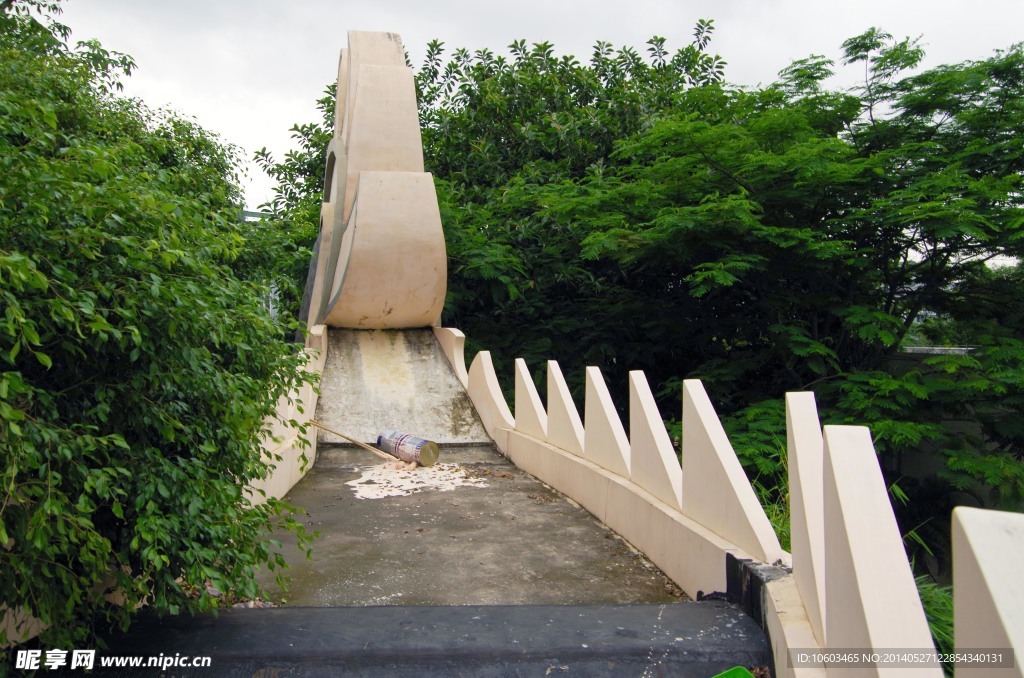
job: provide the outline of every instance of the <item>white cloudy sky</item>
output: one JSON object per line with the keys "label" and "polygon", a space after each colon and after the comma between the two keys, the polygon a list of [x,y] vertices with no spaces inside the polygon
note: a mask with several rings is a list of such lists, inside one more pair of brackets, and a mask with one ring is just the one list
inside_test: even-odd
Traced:
{"label": "white cloudy sky", "polygon": [[[349,30],[380,30],[400,33],[414,64],[420,64],[427,41],[437,37],[449,47],[488,48],[500,54],[513,39],[553,42],[558,52],[587,60],[597,39],[641,49],[652,35],[664,36],[673,50],[688,43],[697,19],[713,19],[717,30],[710,49],[727,60],[726,78],[744,86],[767,82],[794,59],[821,53],[838,60],[841,41],[875,25],[898,37],[922,36],[928,55],[925,66],[983,58],[1024,38],[1024,0],[566,0],[262,0],[65,0],[62,21],[72,28],[74,40],[97,38],[106,48],[131,54],[139,66],[125,90],[154,106],[171,105],[245,150],[247,157],[264,145],[279,157],[291,147],[289,127],[316,119],[315,101],[336,74],[337,58]],[[270,196],[271,181],[252,167],[246,191],[249,210]],[[844,76],[849,83],[856,76],[851,70]]]}

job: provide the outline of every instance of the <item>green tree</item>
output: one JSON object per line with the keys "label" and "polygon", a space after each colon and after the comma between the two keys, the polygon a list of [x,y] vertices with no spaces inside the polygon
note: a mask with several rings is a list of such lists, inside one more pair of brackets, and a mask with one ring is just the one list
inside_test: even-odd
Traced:
{"label": "green tree", "polygon": [[[826,421],[869,425],[892,480],[899,479],[903,455],[928,449],[945,460],[939,482],[1004,508],[1019,508],[1024,497],[1021,367],[1019,269],[993,270],[986,263],[995,257],[1021,257],[1024,150],[1017,137],[1022,125],[1024,53],[1019,45],[984,59],[907,75],[924,54],[916,43],[872,30],[843,43],[844,65],[864,69],[864,83],[849,91],[828,91],[822,84],[835,65],[821,56],[796,62],[771,86],[752,90],[725,86],[714,68],[644,89],[659,63],[652,40],[652,64],[588,99],[585,84],[603,81],[600,48],[590,70],[539,45],[512,64],[459,51],[443,70],[432,46],[423,79],[447,83],[424,115],[428,167],[437,173],[452,269],[447,321],[507,361],[518,356],[535,365],[554,356],[568,374],[580,374],[584,364],[598,364],[620,389],[626,369],[644,369],[660,390],[663,413],[678,413],[679,379],[703,378],[735,435],[738,451],[755,481],[765,488],[784,487],[779,445],[784,439],[781,395],[787,390],[815,390]],[[901,351],[925,326],[952,326],[972,349],[966,354],[911,355]],[[703,54],[706,42],[699,29],[691,54]],[[635,64],[626,50],[614,63]]]}
{"label": "green tree", "polygon": [[252,247],[251,251],[260,253],[257,270],[273,270],[272,281],[279,295],[284,324],[303,322],[299,317],[311,267],[313,251],[318,235],[326,168],[326,151],[333,134],[337,83],[328,86],[316,105],[322,117],[314,123],[296,124],[290,130],[298,147],[288,152],[282,160],[276,160],[264,146],[255,155],[256,164],[276,182],[271,200],[260,207],[269,211],[270,216],[259,223],[251,240],[262,242],[262,247]]}
{"label": "green tree", "polygon": [[[585,362],[625,370],[645,367],[646,361],[624,362],[623,346],[645,343],[635,322],[621,323],[622,316],[642,316],[641,299],[622,285],[617,264],[581,257],[582,232],[575,225],[557,220],[548,209],[548,188],[609,172],[615,145],[671,111],[678,92],[721,81],[725,62],[707,51],[714,23],[699,21],[691,44],[670,54],[664,39],[656,36],[648,42],[646,58],[632,48],[598,42],[587,65],[570,56],[558,57],[549,43],[513,42],[509,59],[481,50],[472,55],[461,48],[444,64],[442,42],[430,43],[425,62],[417,75],[427,170],[435,174],[449,254],[449,293],[444,322],[465,330],[472,345],[493,350],[500,373],[511,375],[511,359],[518,356],[535,365],[552,357],[573,368]],[[578,375],[573,369],[568,376],[573,383]]]}
{"label": "green tree", "polygon": [[[275,521],[290,506],[274,500],[252,507],[244,487],[269,472],[260,452],[265,419],[274,413],[276,400],[304,380],[299,359],[260,304],[265,291],[231,270],[249,254],[238,219],[240,208],[235,151],[194,123],[117,96],[120,75],[132,71],[132,60],[89,41],[70,48],[67,29],[46,17],[60,11],[56,3],[4,4],[0,17],[0,469],[0,606],[27,611],[47,624],[43,643],[74,646],[108,625],[127,626],[136,607],[144,603],[160,613],[205,610],[219,605],[204,585],[209,582],[232,597],[258,596],[254,569],[284,564],[267,536],[277,524],[303,535],[295,520]],[[121,604],[108,603],[105,593],[117,593]],[[42,9],[41,23],[30,15]]]}
{"label": "green tree", "polygon": [[[1024,500],[1024,463],[1020,267],[993,269],[991,259],[1022,256],[1024,149],[1021,144],[1024,54],[1019,44],[985,59],[914,72],[924,54],[918,44],[872,29],[843,43],[843,66],[863,71],[863,83],[847,91],[831,91],[823,85],[837,65],[821,55],[793,62],[771,86],[749,89],[725,85],[722,60],[708,51],[713,24],[701,21],[690,44],[670,55],[661,37],[648,42],[646,55],[598,42],[588,64],[557,54],[551,44],[512,43],[509,57],[458,49],[446,59],[443,44],[434,40],[416,77],[427,169],[435,174],[449,256],[449,292],[443,322],[464,330],[472,346],[491,350],[508,388],[515,356],[536,367],[555,358],[579,392],[584,365],[599,365],[622,397],[627,369],[643,369],[655,386],[663,413],[677,417],[681,378],[704,378],[753,480],[774,503],[785,490],[783,392],[810,389],[816,393],[825,422],[870,425],[885,470],[911,498],[895,505],[906,532],[919,531],[934,550],[948,530],[939,517],[968,492],[997,507],[1019,508]],[[904,457],[923,454],[940,459],[941,474],[920,481],[902,477]],[[902,350],[930,336],[966,345],[967,353],[911,354]],[[295,157],[291,170],[298,177],[320,177],[323,162],[311,152]]]}

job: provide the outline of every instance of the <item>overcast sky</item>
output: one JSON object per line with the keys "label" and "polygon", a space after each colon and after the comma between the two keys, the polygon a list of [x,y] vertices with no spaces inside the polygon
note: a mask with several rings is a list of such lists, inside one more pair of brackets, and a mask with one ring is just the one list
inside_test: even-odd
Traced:
{"label": "overcast sky", "polygon": [[[597,39],[642,50],[651,36],[665,36],[672,51],[689,43],[697,19],[714,19],[716,30],[709,50],[727,60],[726,79],[735,84],[768,84],[791,60],[822,53],[838,61],[841,41],[875,25],[899,38],[920,36],[928,54],[924,67],[983,58],[1024,39],[1024,0],[588,0],[515,0],[500,2],[478,0],[65,0],[62,21],[73,29],[73,40],[98,39],[105,48],[131,54],[139,68],[126,83],[126,93],[143,99],[152,107],[170,105],[243,149],[247,158],[264,145],[280,158],[291,146],[289,127],[316,119],[315,101],[336,76],[337,60],[348,30],[379,30],[400,33],[414,65],[420,65],[428,40],[439,38],[450,48],[488,49],[501,54],[514,39],[554,43],[557,52],[587,61]],[[271,195],[271,180],[253,167],[246,185],[247,207],[252,210]],[[847,84],[858,74],[850,69],[841,76]]]}

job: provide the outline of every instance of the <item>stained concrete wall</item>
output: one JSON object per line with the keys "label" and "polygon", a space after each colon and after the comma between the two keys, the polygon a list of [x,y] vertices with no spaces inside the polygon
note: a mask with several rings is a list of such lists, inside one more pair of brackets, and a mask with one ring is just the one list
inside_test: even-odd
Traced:
{"label": "stained concrete wall", "polygon": [[[321,382],[321,393],[316,420],[332,429],[363,442],[374,442],[383,429],[395,429],[444,444],[475,444],[491,442],[461,382],[431,330],[331,330],[327,362]],[[343,439],[321,430],[320,442],[345,443]]]}

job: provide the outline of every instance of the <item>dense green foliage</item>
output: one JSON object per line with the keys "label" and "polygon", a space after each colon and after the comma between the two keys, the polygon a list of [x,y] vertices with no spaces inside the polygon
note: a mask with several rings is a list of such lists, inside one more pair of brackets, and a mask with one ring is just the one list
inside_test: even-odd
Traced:
{"label": "dense green foliage", "polygon": [[[914,40],[897,41],[875,28],[842,44],[843,65],[864,75],[859,86],[839,92],[825,86],[836,64],[818,55],[793,63],[768,87],[749,89],[725,85],[722,60],[708,51],[713,25],[701,21],[690,44],[672,54],[660,37],[648,41],[647,54],[598,42],[588,64],[556,54],[552,45],[514,42],[508,57],[457,49],[446,59],[442,42],[432,42],[417,77],[427,169],[435,174],[449,254],[449,293],[443,322],[464,330],[472,347],[492,350],[501,377],[511,382],[511,360],[521,356],[535,369],[556,358],[578,393],[585,365],[598,365],[622,398],[627,370],[644,369],[676,433],[681,379],[703,378],[754,483],[785,522],[784,392],[813,390],[824,422],[869,425],[891,486],[895,506],[917,563],[945,564],[949,508],[963,501],[1016,509],[1024,502],[1024,346],[1021,342],[1024,270],[989,266],[998,257],[1020,258],[1024,244],[1024,147],[1017,136],[1024,125],[1024,52],[1019,44],[983,60],[916,71],[924,52]],[[294,194],[318,201],[330,118],[296,129],[304,149],[277,168],[286,180],[281,200],[298,204]],[[968,347],[968,352],[910,353],[904,349],[921,344]]]}
{"label": "dense green foliage", "polygon": [[[436,43],[418,77],[426,104],[423,117],[428,170],[436,172],[452,266],[446,321],[495,354],[500,366],[519,356],[535,367],[555,357],[568,375],[581,375],[584,364],[599,364],[618,393],[629,369],[643,369],[659,392],[664,413],[677,417],[680,378],[701,377],[729,423],[738,452],[756,482],[765,488],[784,487],[779,447],[785,440],[782,394],[794,390],[814,390],[826,422],[870,425],[891,480],[900,477],[902,456],[922,452],[942,458],[939,479],[901,481],[917,512],[934,515],[952,500],[948,490],[976,493],[986,503],[1014,509],[1024,500],[1024,437],[1020,270],[988,267],[994,256],[1022,254],[1024,149],[1017,136],[1024,123],[1024,51],[1018,46],[986,59],[907,75],[923,57],[920,47],[873,30],[843,43],[844,64],[863,69],[864,83],[850,91],[828,91],[823,84],[834,65],[822,56],[795,62],[772,86],[751,90],[722,85],[718,60],[705,54],[709,25],[701,24],[694,44],[668,59],[661,40],[651,40],[649,61],[599,45],[589,66],[551,56],[550,45],[515,46],[511,63],[458,51],[443,69]],[[911,355],[901,349],[931,336],[971,346],[969,354]],[[906,530],[925,527],[901,510]]]}
{"label": "dense green foliage", "polygon": [[[940,655],[949,656],[955,654],[954,631],[953,596],[952,587],[937,585],[927,574],[916,578],[917,589],[922,601],[933,640]],[[952,662],[943,662],[942,667],[946,676],[954,676],[954,666]]]}
{"label": "dense green foliage", "polygon": [[[233,597],[256,597],[255,568],[282,564],[267,536],[286,505],[272,500],[253,508],[243,487],[269,470],[261,458],[261,431],[278,398],[303,379],[299,358],[262,306],[264,290],[243,278],[265,278],[242,233],[234,151],[194,123],[117,96],[119,74],[131,72],[132,60],[91,43],[67,46],[67,29],[49,20],[46,27],[30,16],[31,5],[5,3],[0,14],[0,518],[0,606],[27,611],[48,625],[42,642],[68,648],[110,623],[125,626],[142,602],[161,613],[209,609],[220,603],[208,594],[207,582]],[[116,593],[122,604],[109,604],[103,594]],[[301,533],[300,525],[287,519],[281,523]],[[51,14],[60,8],[44,2],[42,8]]]}
{"label": "dense green foliage", "polygon": [[264,148],[255,154],[256,163],[276,182],[273,198],[260,208],[269,210],[269,216],[259,230],[261,237],[270,241],[266,246],[255,250],[263,253],[264,269],[269,268],[273,271],[273,284],[279,295],[283,322],[295,321],[298,317],[311,263],[312,251],[318,235],[326,164],[326,151],[334,130],[334,115],[337,83],[327,87],[323,97],[316,102],[322,118],[315,122],[293,126],[291,131],[298,148],[289,152],[279,162]]}

